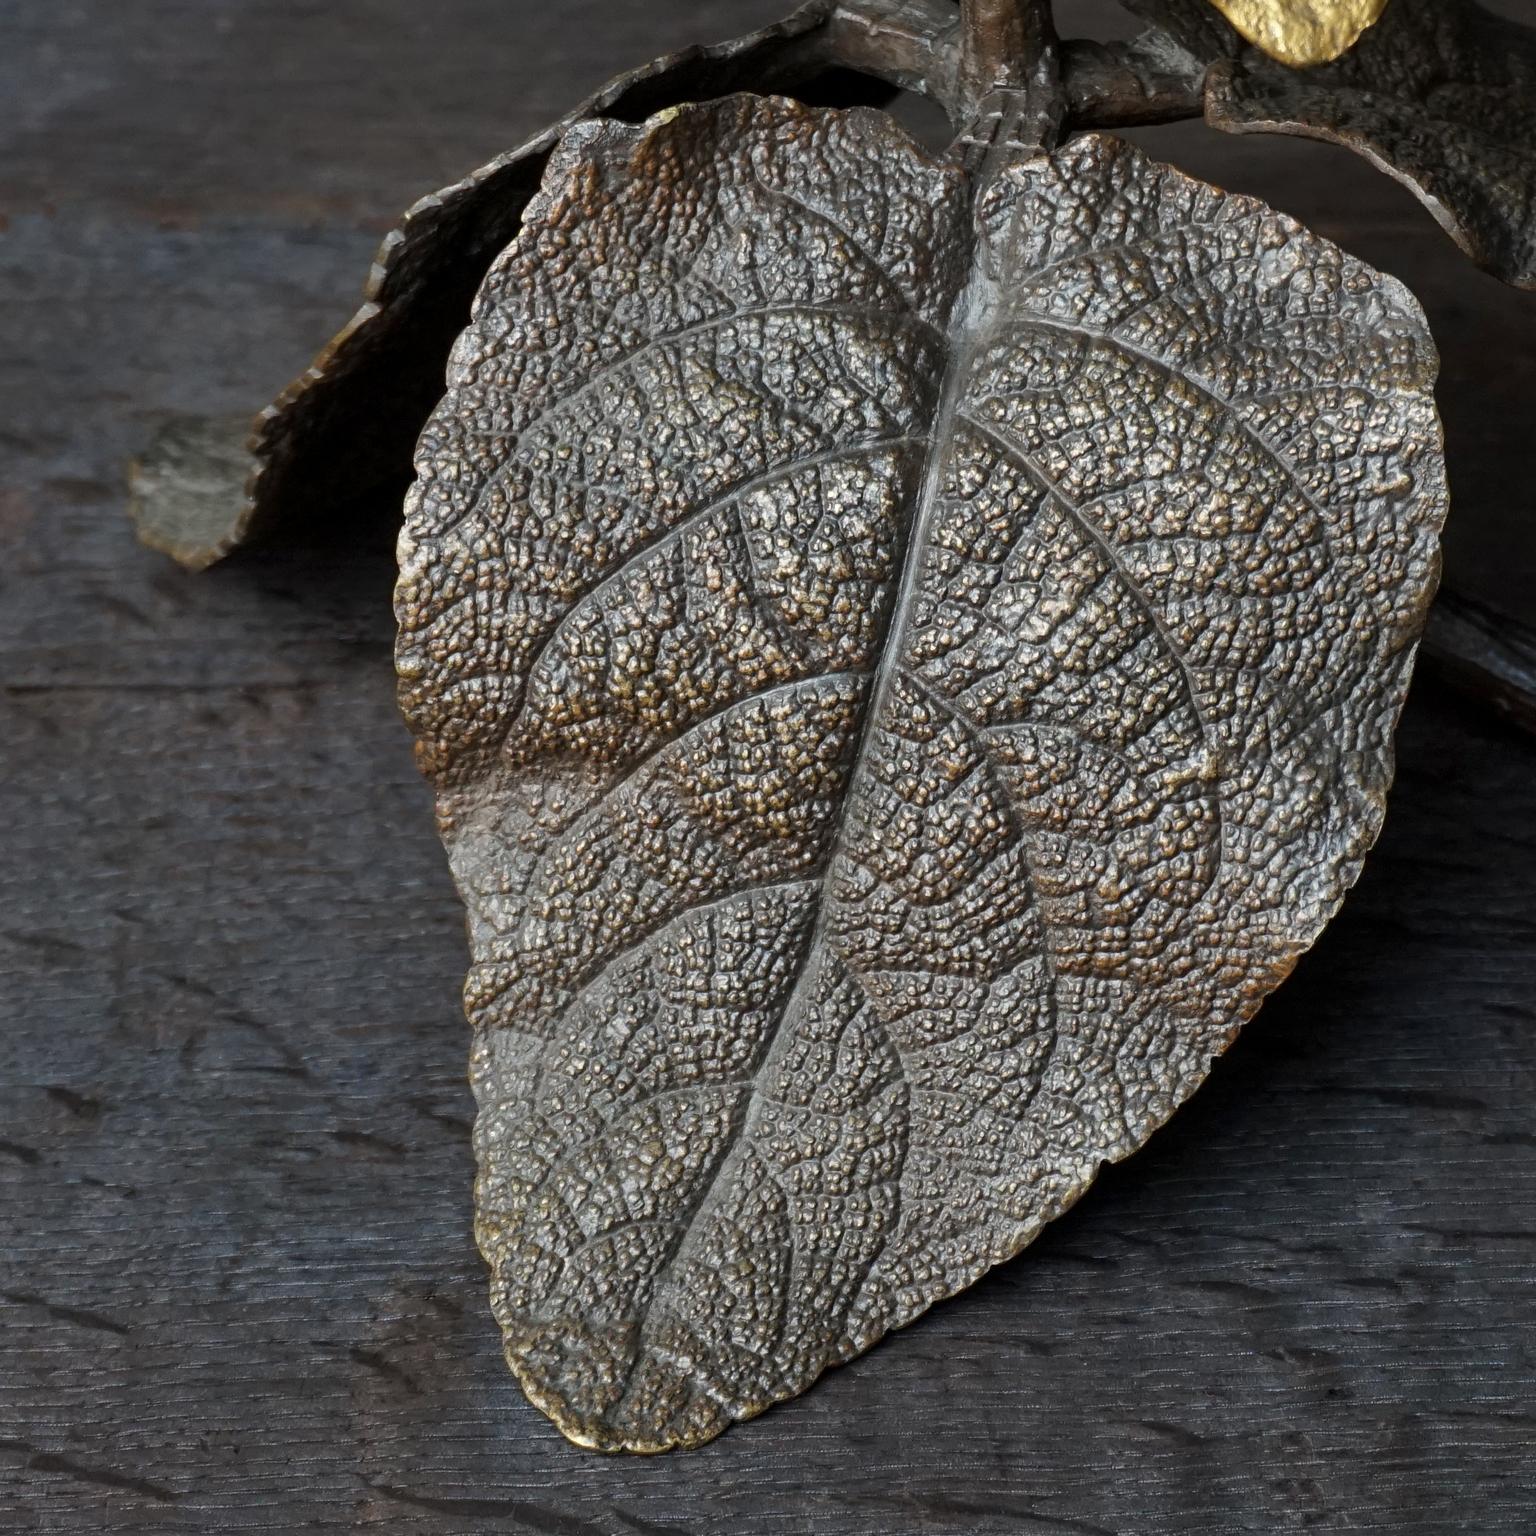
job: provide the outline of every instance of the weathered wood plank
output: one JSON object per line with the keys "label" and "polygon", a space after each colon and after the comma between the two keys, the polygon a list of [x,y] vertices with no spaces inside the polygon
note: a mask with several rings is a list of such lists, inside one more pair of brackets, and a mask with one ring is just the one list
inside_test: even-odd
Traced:
{"label": "weathered wood plank", "polygon": [[[500,1360],[470,1235],[460,916],[391,698],[388,519],[192,578],[135,546],[121,513],[121,464],[161,415],[258,405],[346,313],[379,230],[409,198],[517,139],[614,70],[697,34],[717,37],[771,17],[771,4],[533,5],[165,0],[89,10],[25,0],[0,16],[0,434],[0,827],[0,1530],[55,1532],[342,1529],[563,1536],[959,1536],[1332,1530],[1525,1536],[1536,1524],[1530,1457],[1536,1395],[1536,748],[1423,679],[1401,736],[1401,778],[1383,841],[1339,921],[1175,1123],[1016,1262],[795,1402],[687,1457],[610,1461],[574,1451],[524,1402]],[[1217,139],[1191,127],[1148,139],[1199,172],[1271,197],[1410,281],[1443,339],[1455,509],[1448,563],[1459,584],[1491,603],[1530,603],[1536,544],[1521,487],[1533,483],[1536,305],[1476,275],[1395,187],[1320,146]]]}

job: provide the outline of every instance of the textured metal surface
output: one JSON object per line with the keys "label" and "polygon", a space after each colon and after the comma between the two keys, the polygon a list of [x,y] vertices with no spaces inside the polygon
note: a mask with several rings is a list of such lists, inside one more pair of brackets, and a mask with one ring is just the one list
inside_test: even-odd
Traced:
{"label": "textured metal surface", "polygon": [[[514,235],[552,147],[566,126],[589,116],[639,117],[689,99],[726,92],[748,82],[765,88],[812,81],[846,51],[857,54],[858,30],[844,27],[834,40],[821,35],[834,6],[814,0],[786,19],[719,45],[694,45],[617,76],[547,129],[453,183],[418,199],[383,239],[369,273],[361,306],[300,375],[263,409],[248,432],[230,430],[228,424],[170,428],[173,455],[158,454],[162,470],[138,484],[131,509],[143,541],[197,570],[275,529],[336,516],[338,508],[375,498],[397,505],[409,477],[410,452],[424,419],[441,394],[442,364],[490,262]],[[884,7],[875,8],[918,28],[926,15],[921,6],[898,0]],[[194,459],[185,450],[195,437],[207,450]],[[208,483],[217,474],[224,493],[209,497]],[[819,47],[804,46],[816,33]]]}
{"label": "textured metal surface", "polygon": [[1393,725],[1434,578],[1444,488],[1428,332],[1407,291],[1252,200],[1225,195],[1097,136],[1009,165],[972,199],[961,172],[926,157],[887,119],[741,97],[636,128],[589,123],[571,131],[454,352],[448,395],[424,435],[400,553],[401,685],[471,925],[479,1234],[511,1360],[531,1397],[579,1442],[645,1450],[696,1442],[788,1395],[1008,1257],[1168,1116],[1330,916],[1380,825]]}
{"label": "textured metal surface", "polygon": [[1342,55],[1381,15],[1388,0],[1209,0],[1244,38],[1280,63],[1299,68],[1328,63]]}
{"label": "textured metal surface", "polygon": [[[371,267],[359,310],[253,423],[172,424],[166,439],[175,445],[137,485],[131,509],[143,541],[198,570],[247,543],[373,505],[381,519],[397,519],[417,434],[441,393],[443,369],[451,343],[467,321],[471,298],[492,261],[512,238],[554,143],[569,124],[591,116],[637,121],[660,109],[741,89],[788,91],[812,102],[853,105],[879,97],[879,81],[928,95],[960,118],[959,11],[947,0],[812,0],[787,18],[724,43],[686,48],[620,74],[552,125],[455,182],[416,200],[384,238]],[[1066,52],[1067,89],[1074,121],[1087,125],[1161,121],[1198,111],[1198,78],[1156,56],[1080,43]],[[207,449],[200,457],[186,452],[195,440]]]}
{"label": "textured metal surface", "polygon": [[[786,1405],[686,1456],[601,1458],[576,1452],[526,1400],[502,1358],[473,1241],[462,917],[393,697],[392,555],[378,523],[243,554],[193,580],[134,543],[122,519],[122,465],[160,413],[241,411],[311,354],[409,193],[534,132],[628,60],[767,21],[783,1],[441,0],[169,0],[89,9],[20,0],[0,9],[0,177],[10,224],[0,245],[6,450],[0,463],[5,858],[0,859],[0,1528],[62,1536],[386,1533],[393,1536],[1275,1536],[1277,1532],[1529,1536],[1536,1526],[1530,1451],[1536,1384],[1536,748],[1416,666],[1384,833],[1338,917],[1172,1122],[1010,1263]],[[1446,575],[1509,614],[1536,593],[1536,525],[1510,489],[1536,478],[1536,304],[1475,272],[1394,182],[1321,144],[1190,128],[1148,134],[1154,152],[1286,209],[1412,287],[1436,332],[1454,497]]]}
{"label": "textured metal surface", "polygon": [[1126,0],[1132,10],[1163,27],[1215,65],[1207,82],[1206,118],[1227,132],[1288,132],[1350,147],[1411,188],[1443,227],[1478,264],[1517,287],[1536,287],[1536,32],[1465,0],[1396,0],[1344,58],[1318,69],[1294,72],[1266,58],[1212,18],[1204,0]]}

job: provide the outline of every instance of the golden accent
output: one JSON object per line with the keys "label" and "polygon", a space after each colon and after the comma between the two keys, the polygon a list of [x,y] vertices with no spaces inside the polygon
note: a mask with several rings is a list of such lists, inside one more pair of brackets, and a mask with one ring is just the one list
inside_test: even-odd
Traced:
{"label": "golden accent", "polygon": [[1282,63],[1299,69],[1329,62],[1344,54],[1383,13],[1389,0],[1210,0],[1249,42]]}

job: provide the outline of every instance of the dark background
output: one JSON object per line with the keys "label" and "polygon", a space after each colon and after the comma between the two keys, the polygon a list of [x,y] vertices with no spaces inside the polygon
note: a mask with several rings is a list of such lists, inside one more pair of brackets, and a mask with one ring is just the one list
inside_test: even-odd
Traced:
{"label": "dark background", "polygon": [[[1400,734],[1401,773],[1383,841],[1341,917],[1173,1125],[1015,1262],[792,1403],[690,1455],[609,1461],[570,1447],[522,1398],[502,1362],[472,1241],[460,916],[392,698],[389,527],[340,529],[191,578],[133,543],[122,513],[122,463],[165,415],[254,408],[286,381],[349,310],[376,242],[401,206],[530,133],[612,73],[689,39],[727,36],[776,14],[775,0],[11,0],[0,9],[0,1092],[0,1528],[7,1532],[377,1530],[541,1536],[1207,1536],[1316,1530],[1531,1536],[1536,1517],[1536,745],[1422,673]],[[1411,283],[1442,340],[1454,505],[1447,570],[1460,588],[1528,615],[1536,585],[1536,302],[1473,271],[1404,192],[1343,152],[1283,139],[1224,140],[1193,126],[1142,136],[1193,171],[1263,195]],[[1109,5],[1065,4],[1066,31],[1110,17]]]}

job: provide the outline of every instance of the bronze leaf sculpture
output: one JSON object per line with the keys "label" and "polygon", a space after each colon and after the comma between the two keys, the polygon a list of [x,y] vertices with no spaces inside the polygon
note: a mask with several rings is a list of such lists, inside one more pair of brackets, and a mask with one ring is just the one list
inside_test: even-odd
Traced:
{"label": "bronze leaf sculpture", "polygon": [[1208,123],[1230,133],[1275,132],[1322,139],[1358,152],[1409,188],[1470,257],[1497,277],[1520,288],[1536,288],[1536,33],[1461,0],[1395,0],[1348,54],[1320,69],[1294,70],[1277,64],[1214,17],[1203,0],[1125,0],[1131,10],[1157,23],[1208,66],[1203,104]]}
{"label": "bronze leaf sculpture", "polygon": [[[1207,109],[1234,127],[1238,88],[1284,98],[1289,124],[1346,117],[1375,32],[1308,83],[1184,0],[1132,0],[1159,30],[1121,48],[1057,41],[1045,0],[817,0],[777,28],[639,71],[530,144],[416,208],[385,250],[366,309],[259,424],[247,494],[227,438],[180,435],[139,472],[140,523],[194,565],[305,512],[289,488],[333,484],[362,464],[387,491],[420,428],[399,548],[399,687],[469,921],[478,1230],[509,1361],[531,1399],[580,1445],[642,1452],[696,1445],[791,1395],[1015,1253],[1168,1118],[1332,916],[1382,824],[1394,728],[1435,586],[1446,497],[1430,335],[1412,295],[1287,217],[1189,178],[1099,129]],[[1477,186],[1475,159],[1451,148],[1455,187],[1376,121],[1341,138],[1397,165],[1504,276],[1527,277],[1528,212]],[[866,99],[871,80],[937,97],[958,133],[936,157]],[[1391,48],[1427,19],[1419,0],[1393,0],[1378,27]],[[1525,175],[1527,146],[1513,144],[1496,177]]]}

